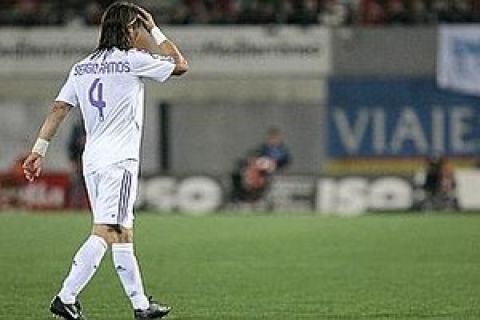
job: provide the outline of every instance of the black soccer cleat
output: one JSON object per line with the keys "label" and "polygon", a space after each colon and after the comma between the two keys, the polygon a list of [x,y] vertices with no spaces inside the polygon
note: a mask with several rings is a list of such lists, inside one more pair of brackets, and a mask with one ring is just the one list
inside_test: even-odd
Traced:
{"label": "black soccer cleat", "polygon": [[82,309],[81,305],[79,301],[77,301],[73,304],[66,304],[62,302],[60,298],[57,295],[53,300],[50,306],[50,310],[54,316],[62,319],[71,320],[86,320],[82,313]]}
{"label": "black soccer cleat", "polygon": [[170,312],[172,308],[168,306],[159,304],[158,302],[152,300],[152,297],[149,297],[149,308],[145,310],[135,310],[134,313],[135,320],[154,319],[159,319],[165,316]]}

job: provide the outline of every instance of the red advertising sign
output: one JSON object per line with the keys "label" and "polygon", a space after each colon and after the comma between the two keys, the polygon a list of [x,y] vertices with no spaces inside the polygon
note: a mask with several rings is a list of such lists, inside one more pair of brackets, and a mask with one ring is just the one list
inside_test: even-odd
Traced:
{"label": "red advertising sign", "polygon": [[68,174],[64,172],[49,172],[42,174],[34,183],[28,183],[23,176],[24,175],[14,172],[0,173],[0,209],[18,208],[29,209],[45,209],[49,210],[60,209],[64,209],[68,207],[68,200],[69,178]]}

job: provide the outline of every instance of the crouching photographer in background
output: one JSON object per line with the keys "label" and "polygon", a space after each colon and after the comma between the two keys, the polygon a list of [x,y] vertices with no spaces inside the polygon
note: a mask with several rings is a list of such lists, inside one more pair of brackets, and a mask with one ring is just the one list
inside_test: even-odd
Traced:
{"label": "crouching photographer in background", "polygon": [[453,170],[445,157],[434,156],[426,159],[426,166],[415,174],[414,180],[415,182],[415,187],[419,195],[415,205],[416,209],[425,210],[445,210],[458,209],[458,206],[456,194],[456,185],[454,177]]}
{"label": "crouching photographer in background", "polygon": [[267,192],[272,175],[280,172],[286,168],[291,162],[291,156],[288,148],[285,143],[281,131],[277,128],[272,128],[267,133],[265,142],[255,149],[247,154],[245,158],[239,160],[231,176],[232,182],[231,201],[234,205],[242,202],[253,203],[262,200]]}

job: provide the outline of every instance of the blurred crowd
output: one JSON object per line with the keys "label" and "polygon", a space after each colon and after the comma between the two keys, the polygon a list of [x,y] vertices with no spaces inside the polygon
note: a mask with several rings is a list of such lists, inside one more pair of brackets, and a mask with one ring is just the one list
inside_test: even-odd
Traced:
{"label": "blurred crowd", "polygon": [[[338,25],[373,25],[406,24],[463,23],[480,21],[480,0],[138,0],[134,2],[151,10],[160,24],[296,24],[307,25],[311,24]],[[24,26],[47,25],[92,25],[99,23],[103,10],[114,0],[2,0],[0,10],[0,25],[20,25]]]}

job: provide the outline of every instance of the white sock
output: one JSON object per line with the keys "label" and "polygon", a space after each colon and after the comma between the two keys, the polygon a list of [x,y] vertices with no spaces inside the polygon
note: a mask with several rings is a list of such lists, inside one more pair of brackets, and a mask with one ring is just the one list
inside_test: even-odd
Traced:
{"label": "white sock", "polygon": [[75,304],[76,298],[92,277],[96,271],[108,247],[108,246],[104,239],[95,235],[91,235],[85,242],[77,252],[73,260],[73,264],[67,277],[64,281],[63,286],[58,295],[62,301],[67,304]]}
{"label": "white sock", "polygon": [[131,301],[132,305],[135,310],[139,309],[142,310],[148,309],[149,305],[149,301],[145,295],[140,271],[132,243],[112,244],[112,254],[114,266],[121,281],[124,288],[125,292]]}

